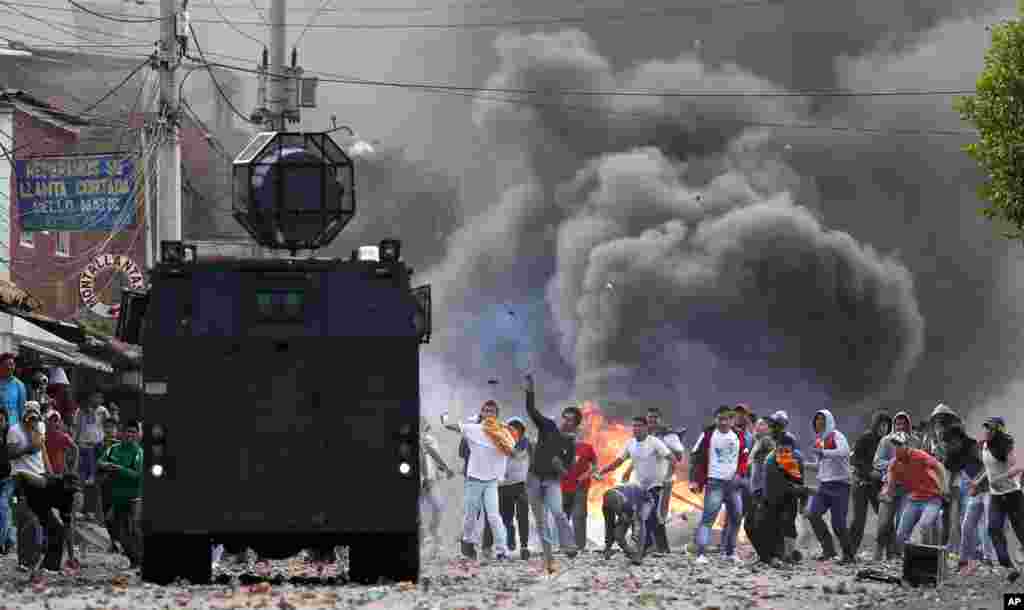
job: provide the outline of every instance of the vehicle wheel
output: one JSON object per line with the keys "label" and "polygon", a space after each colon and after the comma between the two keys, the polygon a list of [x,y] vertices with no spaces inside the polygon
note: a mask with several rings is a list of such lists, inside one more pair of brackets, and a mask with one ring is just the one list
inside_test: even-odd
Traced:
{"label": "vehicle wheel", "polygon": [[348,575],[350,581],[358,584],[375,585],[382,579],[394,582],[418,582],[420,565],[419,544],[418,533],[397,535],[382,535],[369,541],[353,544],[350,549]]}
{"label": "vehicle wheel", "polygon": [[202,535],[167,534],[148,534],[143,537],[142,581],[160,585],[168,585],[180,578],[188,581],[193,584],[209,584],[212,578],[211,545],[209,537]]}
{"label": "vehicle wheel", "polygon": [[38,518],[27,506],[26,502],[20,502],[16,505],[15,516],[15,522],[17,530],[17,555],[19,564],[34,569],[39,564],[44,550],[42,542],[43,531]]}

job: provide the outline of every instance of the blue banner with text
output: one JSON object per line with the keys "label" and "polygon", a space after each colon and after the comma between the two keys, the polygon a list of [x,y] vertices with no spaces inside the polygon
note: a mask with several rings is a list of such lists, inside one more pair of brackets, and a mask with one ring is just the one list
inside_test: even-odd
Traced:
{"label": "blue banner with text", "polygon": [[51,231],[113,231],[136,224],[137,195],[135,163],[132,157],[121,154],[15,160],[17,207],[22,232]]}

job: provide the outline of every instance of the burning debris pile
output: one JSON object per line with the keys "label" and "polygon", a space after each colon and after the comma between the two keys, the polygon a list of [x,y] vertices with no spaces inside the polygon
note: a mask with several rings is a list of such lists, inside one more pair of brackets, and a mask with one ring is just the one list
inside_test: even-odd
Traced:
{"label": "burning debris pile", "polygon": [[[606,465],[618,458],[633,435],[631,428],[618,418],[606,416],[595,402],[587,401],[582,404],[583,420],[579,433],[580,438],[594,447],[600,465]],[[689,491],[687,479],[687,462],[677,464],[675,481],[669,506],[669,524],[684,519],[689,521],[687,530],[697,526],[703,507],[703,495]],[[604,528],[602,510],[604,493],[620,482],[628,467],[628,462],[600,481],[591,481],[588,499],[588,538],[600,545],[604,544]],[[712,529],[721,530],[725,523],[725,513],[723,510]]]}

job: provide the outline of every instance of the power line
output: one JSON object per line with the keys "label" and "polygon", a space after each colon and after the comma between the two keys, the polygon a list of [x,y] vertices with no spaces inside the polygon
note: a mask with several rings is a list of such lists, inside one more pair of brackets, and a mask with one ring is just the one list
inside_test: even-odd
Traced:
{"label": "power line", "polygon": [[[614,90],[595,90],[539,89],[486,87],[467,86],[439,83],[426,83],[374,80],[352,78],[320,78],[319,82],[353,85],[460,92],[513,94],[518,95],[549,96],[630,97],[669,98],[786,98],[809,97],[894,97],[970,95],[975,93],[974,89],[954,90],[860,91],[850,90],[728,92],[702,91]],[[258,70],[225,64],[206,62],[211,66],[248,73],[259,74]],[[273,77],[288,78],[288,75],[267,74]]]}
{"label": "power line", "polygon": [[330,3],[331,3],[335,0],[322,0],[318,8],[309,18],[293,45],[293,48],[297,48],[305,35],[309,30],[314,21]]}
{"label": "power line", "polygon": [[148,66],[157,59],[155,53],[136,67],[120,82],[114,87],[88,107],[79,113],[80,116],[84,116],[101,104],[118,91],[132,79],[139,71]]}
{"label": "power line", "polygon": [[211,0],[211,6],[217,13],[223,23],[242,36],[264,47],[265,43],[259,39],[247,33],[235,25],[225,16],[216,3]]}
{"label": "power line", "polygon": [[[734,2],[716,4],[702,7],[678,7],[624,11],[616,11],[610,9],[604,13],[591,9],[582,14],[574,16],[548,16],[475,22],[449,23],[395,23],[385,24],[375,23],[343,24],[339,23],[298,25],[286,23],[286,27],[302,27],[306,29],[379,30],[452,29],[497,29],[533,26],[582,24],[596,22],[619,22],[641,19],[683,17],[706,14],[710,11],[719,10],[759,7],[785,7],[781,0],[739,0]],[[23,6],[51,10],[59,10],[58,8],[30,3],[16,3]],[[246,21],[234,21],[238,25],[266,25],[265,18],[262,22]],[[216,20],[204,19],[192,19],[192,23],[221,23]],[[315,14],[324,12],[318,9]]]}
{"label": "power line", "polygon": [[191,33],[202,63],[206,66],[209,75],[219,94],[224,100],[236,116],[246,123],[252,123],[251,119],[247,117],[237,109],[231,99],[224,92],[212,69],[210,69],[211,64],[207,61],[200,45],[194,29],[190,23],[189,28]]}
{"label": "power line", "polygon": [[[46,19],[41,18],[15,8],[4,8],[5,12],[12,12],[26,18],[40,23],[69,35],[77,39],[92,43],[103,42],[87,38],[75,30],[97,33],[108,38],[125,40],[149,44],[153,42],[145,40],[126,36],[122,34],[113,34],[92,28],[80,27],[76,27],[74,31]],[[12,7],[16,4],[5,0],[0,0],[0,4],[8,7]]]}
{"label": "power line", "polygon": [[129,18],[119,15],[109,15],[95,11],[73,0],[66,0],[69,4],[78,9],[91,15],[99,17],[103,19],[120,23],[137,24],[154,23],[162,21],[165,18]]}

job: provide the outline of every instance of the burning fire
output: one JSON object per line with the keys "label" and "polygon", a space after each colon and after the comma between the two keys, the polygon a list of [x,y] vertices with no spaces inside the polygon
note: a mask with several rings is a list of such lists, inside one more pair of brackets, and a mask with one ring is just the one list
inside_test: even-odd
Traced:
{"label": "burning fire", "polygon": [[[583,416],[580,435],[583,440],[592,444],[598,457],[598,468],[604,467],[618,458],[633,435],[631,427],[621,422],[605,417],[599,407],[590,400],[581,405]],[[697,513],[690,519],[698,519],[703,509],[703,495],[694,493],[688,489],[686,460],[676,465],[676,475],[669,507],[669,520],[683,513]],[[591,518],[601,519],[604,493],[617,484],[629,466],[628,462],[602,480],[591,482],[588,498],[588,513]],[[716,521],[714,529],[724,528],[725,511],[723,510]]]}

